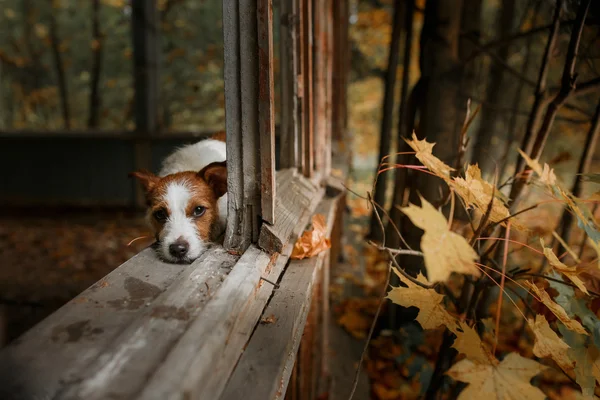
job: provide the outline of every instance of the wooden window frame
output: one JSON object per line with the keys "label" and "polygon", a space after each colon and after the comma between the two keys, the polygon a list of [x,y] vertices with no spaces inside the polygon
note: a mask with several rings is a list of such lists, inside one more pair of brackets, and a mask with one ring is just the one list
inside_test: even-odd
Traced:
{"label": "wooden window frame", "polygon": [[[275,173],[274,149],[272,47],[272,0],[223,0],[224,19],[228,167],[229,213],[225,249],[212,248],[190,265],[167,264],[157,259],[150,248],[142,251],[54,313],[0,353],[0,399],[16,395],[68,399],[132,399],[239,399],[242,392],[245,399],[283,398],[293,370],[299,369],[291,391],[314,395],[317,387],[314,374],[301,371],[327,371],[326,363],[313,357],[315,345],[324,353],[327,346],[329,250],[307,260],[289,260],[294,244],[315,213],[324,215],[329,236],[339,222],[339,204],[343,191],[328,179],[331,151],[314,153],[311,144],[317,131],[319,146],[331,143],[334,109],[330,103],[337,93],[331,77],[336,64],[334,47],[343,46],[344,36],[332,29],[323,29],[337,18],[348,19],[337,11],[332,0],[317,8],[326,17],[314,27],[317,33],[326,35],[325,44],[316,46],[327,68],[318,74],[317,102],[327,106],[314,129],[312,116],[301,113],[303,106],[310,114],[313,90],[297,78],[302,65],[309,77],[314,66],[308,60],[315,50],[313,44],[296,40],[301,27],[313,26],[302,19],[308,15],[312,19],[312,0],[284,0],[283,34],[307,57],[301,58],[296,50],[281,58],[282,67],[295,83],[283,82],[282,141],[291,145],[281,151],[291,157],[283,162],[284,168]],[[318,324],[323,329],[317,341],[315,330]],[[271,314],[279,319],[261,324]],[[268,157],[256,154],[268,147]]]}

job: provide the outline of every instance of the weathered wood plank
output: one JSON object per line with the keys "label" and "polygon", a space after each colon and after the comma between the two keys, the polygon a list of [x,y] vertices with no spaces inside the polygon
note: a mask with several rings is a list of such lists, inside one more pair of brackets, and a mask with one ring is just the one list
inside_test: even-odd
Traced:
{"label": "weathered wood plank", "polygon": [[259,97],[258,101],[259,109],[260,161],[260,171],[261,213],[262,220],[270,224],[274,224],[275,218],[274,214],[276,193],[275,176],[275,158],[274,103],[273,38],[273,17],[272,0],[258,0],[257,16],[258,22],[258,51],[259,73]]}
{"label": "weathered wood plank", "polygon": [[276,198],[275,225],[262,225],[258,245],[264,250],[270,253],[281,252],[287,243],[291,235],[291,232],[303,215],[311,214],[322,197],[323,190],[313,185],[309,180],[298,174],[289,177],[288,171],[284,174],[280,171],[277,175],[278,197]]}
{"label": "weathered wood plank", "polygon": [[298,103],[297,112],[297,118],[299,127],[298,144],[298,158],[299,164],[298,166],[303,174],[305,170],[305,150],[307,145],[305,141],[306,137],[305,131],[306,129],[306,118],[305,116],[307,112],[305,98],[305,88],[307,77],[306,64],[305,60],[307,56],[305,43],[307,39],[306,28],[304,21],[306,13],[305,6],[305,0],[296,0],[295,5],[295,12],[298,17],[298,39],[296,43],[297,46],[295,50],[298,55],[297,78],[296,76],[297,88],[297,99]]}
{"label": "weathered wood plank", "polygon": [[[264,277],[273,282],[277,281],[289,258],[296,238],[304,229],[312,214],[313,207],[310,212],[301,213],[289,233],[291,237],[280,255],[269,256],[252,245],[237,263],[215,296],[191,325],[181,339],[149,381],[139,399],[217,399],[221,394],[231,373],[261,314],[273,291],[272,285],[260,278]],[[288,177],[283,181],[292,182],[293,170],[278,171],[278,177]]]}
{"label": "weathered wood plank", "polygon": [[[244,198],[242,222],[245,231],[244,242],[249,245],[248,240],[252,243],[256,243],[258,239],[261,217],[261,195],[260,186],[261,178],[260,157],[261,153],[259,127],[259,85],[258,34],[256,13],[257,9],[257,0],[239,0],[240,70],[241,131],[243,163],[243,194]],[[246,250],[244,245],[240,250]]]}
{"label": "weathered wood plank", "polygon": [[97,358],[108,344],[140,313],[145,309],[146,305],[163,292],[188,266],[163,263],[157,259],[152,249],[146,249],[119,267],[47,318],[0,352],[0,398],[7,400],[17,399],[54,398],[58,391],[84,368]]}
{"label": "weathered wood plank", "polygon": [[74,378],[75,383],[58,396],[65,399],[130,399],[140,392],[147,379],[159,365],[193,319],[198,316],[204,306],[218,289],[237,259],[220,248],[215,248],[208,251],[182,274],[170,287],[150,304],[143,313],[124,329],[91,365]]}
{"label": "weathered wood plank", "polygon": [[304,92],[303,96],[304,106],[304,150],[303,174],[307,177],[312,177],[314,169],[314,114],[313,83],[313,53],[314,49],[313,34],[313,15],[312,0],[300,0],[303,5],[302,21],[303,27],[303,34],[306,36],[303,43],[304,47],[304,57],[303,86]]}
{"label": "weathered wood plank", "polygon": [[333,6],[334,0],[326,0],[326,50],[327,57],[326,66],[326,109],[325,144],[322,150],[324,159],[323,172],[323,176],[327,177],[331,174],[332,162],[332,140],[333,118],[333,78],[334,56],[334,23]]}
{"label": "weathered wood plank", "polygon": [[269,256],[252,245],[243,255],[219,290],[206,306],[199,318],[194,321],[178,343],[151,378],[139,398],[144,399],[169,399],[216,398],[215,392],[219,391],[219,376],[228,376],[235,363],[244,344],[246,340],[241,341],[246,333],[243,328],[251,330],[248,318],[259,317],[260,313],[255,311],[254,293],[260,284],[260,278],[273,263]]}
{"label": "weathered wood plank", "polygon": [[326,133],[327,113],[327,95],[326,78],[328,54],[327,53],[327,0],[323,0],[314,2],[314,86],[313,90],[314,112],[314,126],[315,170],[322,175],[325,164]]}
{"label": "weathered wood plank", "polygon": [[297,51],[298,33],[298,17],[297,12],[298,0],[280,0],[280,63],[281,97],[281,135],[280,164],[281,168],[300,168],[299,149],[300,143],[298,113],[298,55]]}
{"label": "weathered wood plank", "polygon": [[[249,400],[282,399],[285,394],[303,332],[314,291],[313,287],[318,280],[324,264],[328,256],[328,252],[324,252],[315,257],[303,260],[291,260],[279,284],[263,313],[263,318],[272,319],[272,323],[257,325],[251,338],[231,377],[220,400],[236,400],[242,398]],[[315,212],[325,215],[330,235],[336,214],[337,197],[322,200]]]}
{"label": "weathered wood plank", "polygon": [[234,0],[223,2],[225,60],[225,81],[227,143],[228,181],[228,223],[225,236],[225,248],[240,254],[251,244],[257,242],[261,218],[261,159],[259,125],[259,61],[257,21],[257,0]]}
{"label": "weathered wood plank", "polygon": [[225,247],[239,252],[244,246],[243,237],[245,233],[242,227],[243,203],[244,198],[243,181],[243,162],[241,128],[241,105],[240,100],[241,86],[240,79],[239,6],[239,0],[223,1],[224,66],[225,108],[225,120],[226,132],[230,132],[226,137],[228,196],[228,212],[227,227],[224,240]]}

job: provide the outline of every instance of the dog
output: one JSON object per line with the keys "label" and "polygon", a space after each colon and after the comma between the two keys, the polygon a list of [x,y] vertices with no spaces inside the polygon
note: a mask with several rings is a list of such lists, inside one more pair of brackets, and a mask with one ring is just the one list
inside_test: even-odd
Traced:
{"label": "dog", "polygon": [[227,210],[227,186],[226,145],[220,133],[212,137],[178,149],[168,156],[164,161],[159,176],[145,170],[133,172],[129,175],[139,180],[145,191],[148,209],[147,219],[153,231],[156,241],[155,247],[160,258],[170,263],[190,263],[199,257],[223,233],[226,226]]}

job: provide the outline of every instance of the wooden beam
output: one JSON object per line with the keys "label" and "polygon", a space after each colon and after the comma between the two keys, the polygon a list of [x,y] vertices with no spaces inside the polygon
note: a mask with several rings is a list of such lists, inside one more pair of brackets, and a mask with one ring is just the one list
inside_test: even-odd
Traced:
{"label": "wooden beam", "polygon": [[278,196],[276,200],[275,215],[276,223],[273,225],[262,225],[258,243],[261,248],[269,253],[278,253],[282,251],[290,239],[292,232],[298,221],[307,215],[312,213],[323,195],[323,189],[316,186],[307,179],[300,175],[295,173],[295,169],[289,169],[278,172],[277,177]]}
{"label": "wooden beam", "polygon": [[257,0],[234,0],[223,2],[224,57],[225,94],[228,174],[228,217],[224,243],[226,248],[234,253],[241,254],[250,244],[258,240],[261,208],[260,175],[260,146],[258,110],[259,89],[258,80],[258,39],[256,14]]}
{"label": "wooden beam", "polygon": [[274,213],[276,192],[275,179],[275,150],[274,95],[273,48],[273,19],[272,0],[258,0],[257,16],[258,22],[258,51],[259,73],[259,97],[258,101],[259,107],[258,113],[259,121],[260,147],[260,182],[261,214],[262,220],[270,224],[275,224],[275,217]]}
{"label": "wooden beam", "polygon": [[306,0],[295,0],[295,13],[298,18],[297,22],[298,26],[298,38],[296,45],[295,51],[298,56],[297,75],[296,79],[297,85],[297,99],[298,103],[297,114],[297,118],[299,130],[298,139],[298,167],[303,174],[305,170],[304,164],[305,162],[306,136],[305,132],[306,128],[306,118],[305,116],[307,112],[305,99],[306,71],[306,64],[305,60],[307,56],[305,43],[307,40],[306,27],[304,23],[306,8],[305,6]]}
{"label": "wooden beam", "polygon": [[[220,400],[233,400],[242,399],[249,400],[280,399],[284,398],[304,330],[306,320],[313,298],[314,288],[321,279],[325,264],[328,259],[328,250],[312,258],[301,260],[291,260],[276,291],[262,314],[262,320],[271,322],[258,323]],[[337,203],[337,197],[322,200],[317,209],[317,213],[323,214],[326,218],[329,234],[335,219]],[[324,352],[321,356],[326,357]]]}
{"label": "wooden beam", "polygon": [[325,118],[326,122],[325,131],[325,142],[323,150],[323,157],[324,161],[323,170],[323,176],[327,177],[331,174],[332,162],[332,140],[333,118],[333,87],[334,49],[334,17],[333,12],[334,4],[334,0],[326,0],[326,52],[327,56],[326,65],[326,109]]}
{"label": "wooden beam", "polygon": [[177,280],[151,303],[146,305],[142,314],[127,326],[123,326],[121,331],[92,363],[70,378],[76,383],[57,396],[62,399],[76,399],[97,400],[109,398],[114,399],[130,399],[142,391],[148,377],[157,369],[172,347],[183,334],[190,323],[199,315],[203,308],[218,290],[226,276],[238,259],[222,250],[216,249],[206,253],[185,270]]}
{"label": "wooden beam", "polygon": [[314,54],[313,71],[314,77],[313,95],[314,107],[314,157],[315,169],[319,175],[322,174],[325,164],[326,133],[327,115],[327,97],[326,83],[327,61],[328,57],[327,50],[327,0],[314,1]]}
{"label": "wooden beam", "polygon": [[304,66],[303,73],[303,81],[304,123],[303,174],[307,177],[312,177],[314,169],[314,134],[313,83],[313,51],[314,47],[313,38],[313,17],[312,0],[300,0],[302,4],[303,10],[301,16],[301,23],[303,26],[302,36],[304,37],[303,44],[303,62]]}
{"label": "wooden beam", "polygon": [[149,248],[136,255],[37,325],[0,352],[0,399],[8,399],[56,398],[57,393],[68,385],[71,380],[102,354],[104,350],[127,325],[146,309],[146,305],[160,295],[184,270],[189,269],[189,265],[168,264],[157,260],[153,250]]}
{"label": "wooden beam", "polygon": [[300,152],[301,140],[300,134],[298,79],[299,70],[298,37],[299,22],[298,9],[298,0],[280,0],[280,57],[281,101],[281,129],[280,165],[282,169],[289,168],[301,168]]}
{"label": "wooden beam", "polygon": [[291,238],[281,253],[270,256],[251,245],[235,266],[219,290],[202,311],[148,382],[138,399],[155,398],[172,398],[199,399],[218,399],[222,393],[228,380],[274,289],[271,284],[261,279],[262,276],[272,282],[276,282],[288,261],[296,238],[304,230],[312,213],[303,213],[291,232]]}

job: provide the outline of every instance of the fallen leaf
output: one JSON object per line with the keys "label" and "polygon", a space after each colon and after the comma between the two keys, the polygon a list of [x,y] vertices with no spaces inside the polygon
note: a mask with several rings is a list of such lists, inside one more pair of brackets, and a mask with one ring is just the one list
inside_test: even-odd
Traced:
{"label": "fallen leaf", "polygon": [[345,312],[342,316],[338,318],[337,323],[344,328],[357,339],[362,339],[366,338],[367,334],[367,330],[369,329],[371,322],[365,315],[360,312],[356,310],[350,310]]}
{"label": "fallen leaf", "polygon": [[421,249],[424,254],[425,266],[427,270],[428,280],[432,282],[445,282],[453,272],[469,274],[479,277],[481,273],[474,263],[479,256],[463,237],[449,230],[447,221],[443,214],[434,208],[431,204],[421,197],[422,208],[411,204],[407,207],[401,208],[402,212],[409,217],[413,224],[425,231],[421,239]]}
{"label": "fallen leaf", "polygon": [[531,282],[527,281],[523,281],[523,283],[543,304],[547,306],[550,311],[569,329],[575,332],[586,335],[588,334],[584,327],[577,321],[570,318],[567,314],[563,307],[553,301],[545,290],[539,288]]}
{"label": "fallen leaf", "polygon": [[415,133],[412,133],[412,140],[405,139],[406,143],[416,152],[416,158],[432,172],[441,178],[447,181],[450,179],[450,172],[455,170],[433,155],[432,152],[435,143],[428,143],[425,139],[421,140],[418,139]]}
{"label": "fallen leaf", "polygon": [[469,384],[458,396],[459,400],[481,399],[492,400],[518,399],[523,400],[543,400],[547,397],[540,389],[531,385],[530,380],[536,375],[543,371],[546,367],[535,361],[522,357],[516,353],[509,353],[500,364],[477,364],[468,359],[464,359],[453,365],[447,373],[452,378]]}
{"label": "fallen leaf", "polygon": [[456,334],[456,338],[452,347],[456,349],[460,353],[466,355],[468,359],[476,363],[483,364],[489,364],[494,358],[492,355],[484,345],[475,329],[469,326],[464,322],[460,321],[459,324],[460,330],[452,331]]}
{"label": "fallen leaf", "polygon": [[398,276],[400,280],[408,286],[407,288],[401,287],[392,287],[387,296],[393,303],[406,307],[416,307],[420,310],[415,320],[425,329],[435,329],[442,325],[446,326],[452,331],[456,331],[457,319],[448,313],[443,303],[444,296],[438,293],[433,289],[424,288],[412,282],[401,274],[396,268],[393,268],[394,273]]}
{"label": "fallen leaf", "polygon": [[529,318],[528,323],[535,336],[535,342],[533,350],[534,355],[540,358],[551,357],[562,369],[569,370],[573,368],[573,362],[568,354],[570,347],[552,330],[544,316],[537,314],[535,320]]}
{"label": "fallen leaf", "polygon": [[260,323],[263,324],[271,324],[275,322],[276,322],[277,318],[272,314],[271,315],[264,317],[261,318]]}
{"label": "fallen leaf", "polygon": [[312,217],[312,229],[305,231],[295,244],[291,256],[292,259],[299,259],[310,258],[330,248],[331,244],[330,239],[326,237],[327,231],[327,227],[325,218],[322,214],[317,214]]}
{"label": "fallen leaf", "polygon": [[493,201],[492,208],[489,218],[491,222],[498,222],[505,219],[510,216],[510,212],[503,202],[497,197],[502,194],[499,190],[495,189],[492,184],[482,179],[481,172],[477,165],[469,165],[464,178],[455,177],[450,184],[455,191],[463,200],[468,207],[475,207],[481,212],[485,214],[487,212],[490,202]]}
{"label": "fallen leaf", "polygon": [[577,286],[584,293],[589,295],[589,293],[583,282],[579,277],[577,272],[576,267],[570,267],[561,262],[558,258],[553,252],[551,248],[547,248],[542,238],[540,238],[540,242],[543,249],[543,252],[550,265],[557,271],[563,274]]}

